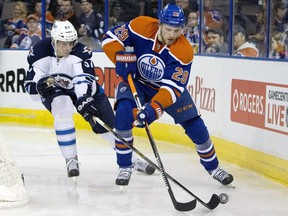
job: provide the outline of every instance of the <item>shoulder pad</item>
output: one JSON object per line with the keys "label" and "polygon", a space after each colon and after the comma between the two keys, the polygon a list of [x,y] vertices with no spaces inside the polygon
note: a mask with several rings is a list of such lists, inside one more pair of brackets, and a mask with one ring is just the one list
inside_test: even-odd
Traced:
{"label": "shoulder pad", "polygon": [[31,64],[32,64],[37,61],[48,56],[54,56],[54,49],[52,46],[51,42],[51,38],[49,37],[42,40],[35,44],[35,46],[31,47],[31,48],[27,57],[28,63]]}
{"label": "shoulder pad", "polygon": [[193,47],[185,37],[184,35],[180,35],[180,36],[175,44],[171,45],[170,49],[170,53],[178,60],[183,64],[188,64],[192,62],[194,57]]}
{"label": "shoulder pad", "polygon": [[73,55],[78,56],[76,57],[83,59],[81,60],[85,60],[92,57],[92,50],[88,48],[88,47],[83,44],[79,42],[75,45],[75,46],[70,54]]}
{"label": "shoulder pad", "polygon": [[151,17],[145,16],[139,16],[131,21],[130,23],[130,27],[131,31],[134,31],[135,33],[145,37],[150,38],[154,36],[158,30],[158,25],[159,21],[156,19]]}

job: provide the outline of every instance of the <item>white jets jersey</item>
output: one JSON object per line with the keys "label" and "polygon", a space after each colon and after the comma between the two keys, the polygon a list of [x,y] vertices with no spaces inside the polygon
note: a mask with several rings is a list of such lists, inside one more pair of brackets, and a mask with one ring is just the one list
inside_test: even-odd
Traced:
{"label": "white jets jersey", "polygon": [[[29,67],[25,81],[25,89],[30,95],[34,95],[38,94],[36,87],[36,83],[42,78],[45,77],[50,76],[54,77],[55,83],[57,86],[70,91],[74,91],[75,84],[81,84],[79,89],[77,86],[78,92],[74,92],[78,95],[76,96],[81,96],[85,94],[91,94],[95,93],[96,89],[96,82],[95,78],[94,65],[91,59],[92,55],[92,51],[84,45],[78,42],[67,57],[57,58],[54,53],[54,49],[51,43],[51,38],[45,38],[32,47],[27,58],[29,65]],[[93,83],[94,88],[91,87]]]}

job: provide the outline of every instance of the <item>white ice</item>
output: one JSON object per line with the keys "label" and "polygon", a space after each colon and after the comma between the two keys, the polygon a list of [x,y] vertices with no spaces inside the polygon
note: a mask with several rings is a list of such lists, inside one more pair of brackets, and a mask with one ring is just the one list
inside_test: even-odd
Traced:
{"label": "white ice", "polygon": [[[215,210],[209,210],[199,203],[194,210],[187,212],[180,212],[174,209],[163,180],[159,172],[151,176],[147,176],[135,173],[132,175],[128,189],[125,194],[121,194],[119,187],[114,184],[118,168],[116,164],[116,156],[109,143],[90,131],[77,131],[77,139],[81,173],[76,186],[66,175],[65,164],[57,144],[53,128],[38,128],[7,124],[0,124],[0,128],[4,131],[8,143],[11,147],[14,156],[19,168],[24,175],[26,188],[30,199],[29,203],[25,206],[9,209],[0,209],[0,216],[109,216],[198,216],[202,215],[213,216],[256,216],[260,215],[271,216],[282,216],[288,214],[288,187],[270,180],[259,174],[221,160],[221,166],[234,175],[236,188],[232,189],[221,185],[210,177],[201,166],[197,155],[194,149],[156,140],[159,152],[166,171],[175,179],[204,201],[208,202],[212,194],[228,193],[230,199],[227,204],[220,204]],[[156,164],[155,158],[147,138],[135,137],[135,147]],[[181,202],[188,202],[193,198],[170,180],[176,199]]]}

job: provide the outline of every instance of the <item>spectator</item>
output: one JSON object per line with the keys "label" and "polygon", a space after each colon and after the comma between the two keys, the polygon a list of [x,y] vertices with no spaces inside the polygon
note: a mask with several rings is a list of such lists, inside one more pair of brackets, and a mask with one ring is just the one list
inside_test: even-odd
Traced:
{"label": "spectator", "polygon": [[[48,36],[50,36],[50,31],[54,22],[54,18],[50,11],[48,11],[48,9],[50,5],[50,0],[46,0],[46,9],[45,7],[46,12],[45,14],[46,20],[45,24],[47,37]],[[42,30],[42,0],[36,0],[36,2],[34,8],[34,13],[38,18],[39,22],[38,29],[41,30]]]}
{"label": "spectator", "polygon": [[175,0],[175,3],[176,5],[181,7],[184,12],[184,9],[189,9],[189,0]]}
{"label": "spectator", "polygon": [[216,10],[213,9],[213,0],[204,0],[204,23],[207,29],[211,28],[212,27],[220,29],[222,28],[223,30],[224,20],[220,12]]}
{"label": "spectator", "polygon": [[234,25],[238,25],[242,26],[245,30],[247,35],[251,34],[253,32],[252,28],[255,27],[255,23],[252,21],[251,20],[247,14],[246,15],[247,11],[244,9],[243,11],[243,3],[237,3],[235,6],[234,24]]}
{"label": "spectator", "polygon": [[103,17],[105,12],[104,13],[105,3],[104,1],[106,0],[94,0],[94,3],[91,4],[96,5],[98,6],[93,8],[95,9],[94,10],[98,13],[100,13]]}
{"label": "spectator", "polygon": [[207,40],[207,47],[205,51],[206,54],[211,54],[228,55],[228,45],[224,40],[224,34],[222,30],[217,28],[210,28],[205,32]]}
{"label": "spectator", "polygon": [[266,32],[265,28],[266,28],[264,12],[262,8],[261,9],[256,15],[256,23],[255,30],[254,34],[252,34],[248,35],[248,39],[254,43],[259,50],[259,55],[262,57],[264,57],[265,53],[265,48],[266,48],[264,40],[265,40],[265,36]]}
{"label": "spectator", "polygon": [[118,1],[118,5],[119,4],[121,8],[121,12],[118,17],[117,22],[123,22],[121,23],[127,22],[140,15],[140,5],[138,0],[122,0]]}
{"label": "spectator", "polygon": [[247,37],[245,29],[241,26],[239,25],[235,25],[234,28],[234,44],[235,56],[250,57],[257,57],[259,56],[259,52],[255,45],[247,41]]}
{"label": "spectator", "polygon": [[61,8],[62,0],[54,0],[53,2],[52,0],[49,8],[49,10],[54,18],[57,20],[61,18],[62,16],[62,10]]}
{"label": "spectator", "polygon": [[274,27],[276,31],[280,32],[284,32],[284,31],[288,30],[288,10],[286,6],[283,2],[276,2],[274,6],[274,11],[275,15],[274,20]]}
{"label": "spectator", "polygon": [[141,15],[149,16],[154,18],[158,18],[158,0],[144,0],[143,13]]}
{"label": "spectator", "polygon": [[74,12],[72,1],[73,0],[62,0],[61,5],[62,13],[60,19],[60,20],[64,21],[67,20],[71,23],[72,23],[77,32],[78,32],[80,27],[80,23],[75,13]]}
{"label": "spectator", "polygon": [[191,10],[189,6],[189,0],[175,0],[175,3],[176,5],[181,7],[185,15],[186,21],[188,18],[189,13]]}
{"label": "spectator", "polygon": [[282,32],[275,31],[272,35],[271,40],[271,46],[272,50],[270,56],[270,58],[279,59],[283,59],[287,58],[287,51],[285,43],[285,40],[283,40],[286,33],[282,33]]}
{"label": "spectator", "polygon": [[104,32],[103,27],[104,29],[104,21],[102,15],[94,10],[93,9],[92,0],[81,0],[81,8],[82,12],[79,18],[79,21],[81,25],[78,32],[79,32],[79,37],[92,37],[96,39],[99,41],[99,45]]}
{"label": "spectator", "polygon": [[198,13],[195,11],[191,11],[188,15],[187,24],[185,25],[183,33],[184,35],[191,44],[193,47],[194,53],[198,53],[199,41],[199,34],[198,17]]}
{"label": "spectator", "polygon": [[11,48],[30,49],[31,46],[34,46],[37,42],[41,40],[41,31],[39,31],[38,26],[38,18],[36,15],[30,14],[26,19],[27,30],[26,28],[22,28],[21,32],[22,32],[19,37],[12,45],[10,48]]}
{"label": "spectator", "polygon": [[4,22],[4,25],[7,37],[4,43],[4,48],[8,48],[18,39],[20,32],[20,31],[24,26],[25,28],[25,18],[27,15],[27,8],[23,2],[22,1],[18,1],[13,4],[13,18],[9,19]]}
{"label": "spectator", "polygon": [[113,1],[111,5],[109,20],[109,28],[112,28],[119,25],[123,24],[124,22],[119,20],[120,14],[122,13],[122,9],[120,3],[116,0],[117,1]]}

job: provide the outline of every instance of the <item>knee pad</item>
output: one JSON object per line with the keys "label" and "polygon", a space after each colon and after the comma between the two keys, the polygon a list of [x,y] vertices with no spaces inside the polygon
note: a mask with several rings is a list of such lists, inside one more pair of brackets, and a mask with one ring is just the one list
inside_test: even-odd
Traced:
{"label": "knee pad", "polygon": [[53,115],[54,121],[54,127],[56,131],[59,130],[65,130],[70,129],[75,127],[74,124],[73,116],[74,112],[74,106],[72,101],[70,97],[68,96],[59,96],[55,98],[54,98],[51,104],[51,114]]}
{"label": "knee pad", "polygon": [[54,119],[65,118],[72,118],[74,113],[74,106],[70,96],[64,95],[60,95],[62,96],[55,97],[52,102],[51,105],[51,112],[54,118]]}
{"label": "knee pad", "polygon": [[207,142],[207,141],[209,138],[209,133],[205,124],[201,117],[200,116],[186,121],[183,123],[181,123],[182,126],[185,130],[185,132],[189,137],[195,144],[201,144]]}

